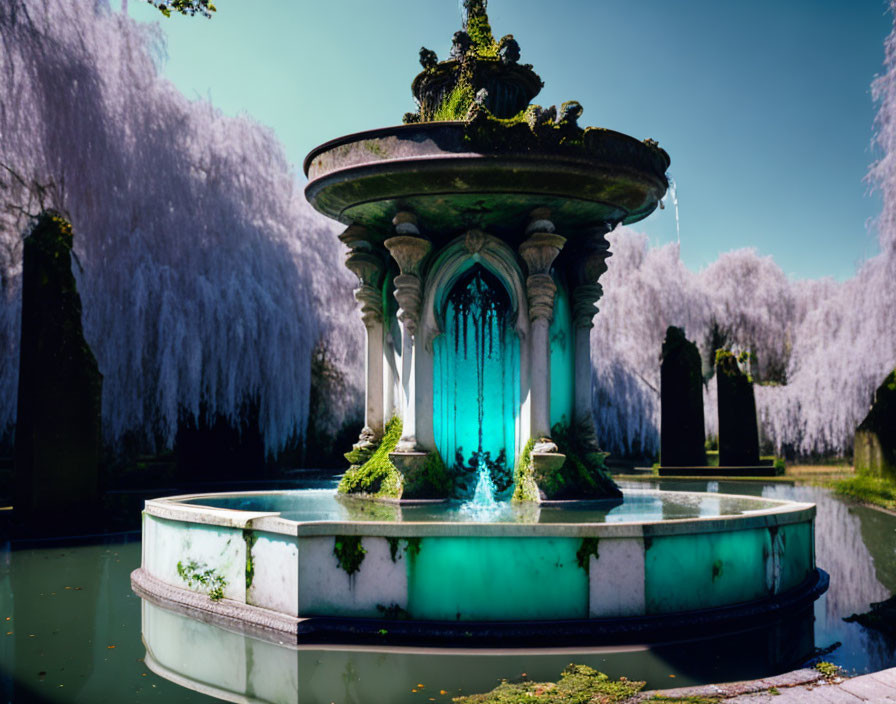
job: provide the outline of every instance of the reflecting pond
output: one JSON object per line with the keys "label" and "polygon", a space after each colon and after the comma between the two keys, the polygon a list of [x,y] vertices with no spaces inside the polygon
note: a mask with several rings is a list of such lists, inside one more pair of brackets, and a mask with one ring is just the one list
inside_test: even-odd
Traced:
{"label": "reflecting pond", "polygon": [[[847,504],[819,488],[782,483],[658,480],[625,484],[623,490],[644,489],[703,491],[813,502],[819,506],[816,527],[817,563],[831,575],[830,589],[806,614],[796,614],[774,627],[702,641],[611,649],[495,650],[324,647],[290,648],[195,621],[143,602],[130,591],[129,575],[140,563],[139,536],[121,536],[96,545],[41,544],[24,547],[6,545],[0,554],[0,614],[5,628],[0,636],[1,687],[7,700],[90,701],[215,701],[212,695],[234,701],[307,702],[402,702],[449,701],[451,696],[490,689],[501,678],[555,679],[569,661],[587,664],[612,675],[647,680],[650,688],[763,676],[795,667],[810,659],[815,648],[830,652],[823,657],[857,673],[896,666],[896,644],[858,624],[842,620],[896,594],[896,517],[867,508]],[[143,630],[152,651],[149,657],[141,635]]]}

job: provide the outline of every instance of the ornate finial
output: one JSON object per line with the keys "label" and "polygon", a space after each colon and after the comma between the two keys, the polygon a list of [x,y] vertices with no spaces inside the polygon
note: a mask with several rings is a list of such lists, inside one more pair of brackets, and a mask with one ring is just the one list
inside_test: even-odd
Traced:
{"label": "ornate finial", "polygon": [[430,50],[425,47],[421,47],[419,54],[420,64],[426,70],[434,68],[438,62],[438,58],[436,52]]}
{"label": "ornate finial", "polygon": [[519,43],[514,38],[512,34],[507,34],[499,42],[498,53],[503,63],[508,64],[514,64],[518,62],[521,56]]}

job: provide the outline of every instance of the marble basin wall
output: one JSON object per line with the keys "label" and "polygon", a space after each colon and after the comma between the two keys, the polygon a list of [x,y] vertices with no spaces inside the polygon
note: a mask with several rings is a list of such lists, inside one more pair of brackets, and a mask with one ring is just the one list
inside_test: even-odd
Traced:
{"label": "marble basin wall", "polygon": [[278,514],[220,509],[179,503],[177,498],[147,501],[143,529],[143,571],[174,588],[208,593],[211,583],[222,585],[223,598],[297,617],[324,616],[494,621],[606,618],[669,614],[762,600],[796,588],[814,573],[814,505],[790,503],[738,516],[631,523],[577,524],[527,524],[300,522],[283,519]]}

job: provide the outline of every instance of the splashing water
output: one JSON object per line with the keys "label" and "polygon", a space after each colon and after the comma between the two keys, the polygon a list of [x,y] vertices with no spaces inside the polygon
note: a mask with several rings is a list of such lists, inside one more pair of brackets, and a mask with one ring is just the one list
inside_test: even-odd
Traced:
{"label": "splashing water", "polygon": [[462,512],[477,520],[486,520],[494,518],[499,511],[499,505],[495,498],[495,488],[488,467],[485,462],[480,461],[478,467],[478,478],[472,499],[461,506]]}
{"label": "splashing water", "polygon": [[676,235],[677,243],[680,244],[680,230],[679,207],[679,203],[677,193],[677,185],[675,181],[671,176],[667,174],[668,183],[669,183],[668,195],[671,200],[673,205],[676,229]]}

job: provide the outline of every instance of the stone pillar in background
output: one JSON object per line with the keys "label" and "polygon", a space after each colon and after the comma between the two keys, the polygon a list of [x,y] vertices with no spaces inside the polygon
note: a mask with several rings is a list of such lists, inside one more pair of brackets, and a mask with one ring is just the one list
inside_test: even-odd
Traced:
{"label": "stone pillar in background", "polygon": [[395,298],[399,305],[398,318],[402,325],[402,364],[403,426],[401,439],[396,449],[396,453],[413,453],[418,450],[416,433],[418,414],[433,411],[422,407],[416,400],[416,331],[420,316],[423,293],[423,287],[420,275],[420,266],[431,249],[431,243],[420,235],[415,215],[408,212],[399,212],[393,219],[397,235],[386,240],[384,244],[399,266],[400,274],[394,278]]}
{"label": "stone pillar in background", "polygon": [[858,427],[855,434],[854,455],[855,469],[857,473],[886,478],[896,481],[896,369],[884,379],[880,387],[876,390],[872,406],[868,414]]}
{"label": "stone pillar in background", "polygon": [[600,449],[594,420],[592,404],[592,363],[590,351],[590,333],[593,326],[593,319],[598,310],[596,304],[604,292],[598,280],[607,269],[606,259],[611,256],[606,236],[609,226],[601,226],[588,234],[575,251],[571,268],[573,322],[575,333],[575,369],[574,430],[581,448],[587,452],[596,452]]}
{"label": "stone pillar in background", "polygon": [[15,522],[52,528],[54,522],[89,526],[98,506],[98,473],[101,443],[101,403],[102,379],[96,360],[83,335],[81,301],[71,269],[72,229],[70,224],[56,213],[46,212],[41,214],[24,243],[20,361],[15,448]]}
{"label": "stone pillar in background", "polygon": [[661,381],[661,465],[671,467],[693,467],[706,465],[702,367],[700,354],[695,344],[686,339],[684,328],[669,326],[662,346]]}
{"label": "stone pillar in background", "polygon": [[383,347],[384,341],[382,299],[382,287],[385,264],[384,254],[370,242],[364,228],[352,225],[339,237],[350,249],[346,256],[346,266],[358,277],[359,286],[354,293],[361,306],[362,319],[366,329],[366,381],[365,424],[355,449],[368,450],[376,446],[383,436],[385,420],[383,388]]}
{"label": "stone pillar in background", "polygon": [[[549,219],[550,211],[544,207],[532,212],[530,222],[526,230],[527,239],[520,245],[519,251],[528,268],[528,276],[526,280],[530,322],[530,432],[537,444],[543,438],[550,438],[550,376],[549,327],[552,321],[556,287],[550,274],[551,266],[566,242],[565,238],[555,233],[555,227]],[[556,446],[539,448],[538,452],[556,452]]]}
{"label": "stone pillar in background", "polygon": [[741,371],[733,354],[727,350],[718,350],[716,357],[716,374],[718,394],[719,456],[719,467],[744,466],[759,466],[759,445],[757,415],[752,381]]}

